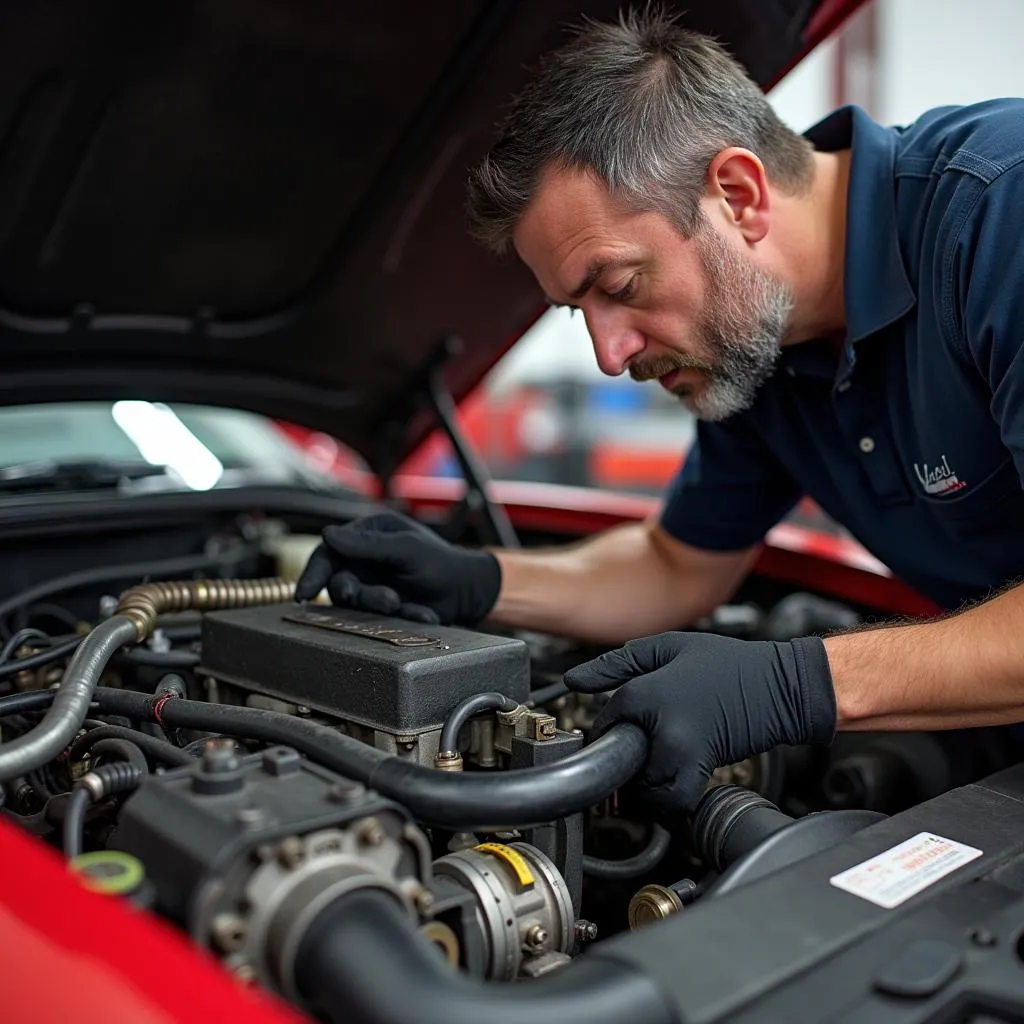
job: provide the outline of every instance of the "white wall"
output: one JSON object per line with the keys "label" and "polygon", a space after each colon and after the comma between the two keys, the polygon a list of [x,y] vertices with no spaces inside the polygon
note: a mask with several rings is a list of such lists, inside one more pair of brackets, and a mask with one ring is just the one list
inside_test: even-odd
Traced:
{"label": "white wall", "polygon": [[877,118],[885,123],[907,123],[931,107],[947,104],[969,103],[1000,96],[1024,96],[1024,2],[1020,0],[875,0],[878,20]]}
{"label": "white wall", "polygon": [[833,40],[827,40],[816,48],[773,89],[768,94],[768,98],[780,119],[796,131],[802,132],[831,112],[834,66],[836,55],[836,47]]}

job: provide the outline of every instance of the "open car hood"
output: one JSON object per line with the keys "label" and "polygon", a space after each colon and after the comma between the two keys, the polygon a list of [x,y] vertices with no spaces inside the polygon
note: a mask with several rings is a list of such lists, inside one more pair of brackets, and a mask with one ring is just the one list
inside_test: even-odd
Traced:
{"label": "open car hood", "polygon": [[[467,235],[463,210],[466,171],[485,152],[504,103],[524,82],[527,68],[581,16],[614,18],[622,0],[462,0],[345,4],[324,0],[96,0],[8,0],[0,37],[0,403],[127,398],[229,405],[323,429],[355,448],[379,471],[389,471],[433,426],[431,415],[416,398],[444,338],[462,338],[462,352],[444,371],[456,398],[470,389],[542,308],[539,289],[518,261],[489,258]],[[684,24],[719,36],[764,87],[773,82],[854,7],[857,0],[688,0]]]}

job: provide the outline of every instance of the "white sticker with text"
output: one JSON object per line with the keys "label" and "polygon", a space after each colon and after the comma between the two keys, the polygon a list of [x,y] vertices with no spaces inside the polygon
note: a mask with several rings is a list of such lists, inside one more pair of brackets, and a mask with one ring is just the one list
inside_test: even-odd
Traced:
{"label": "white sticker with text", "polygon": [[922,832],[900,844],[831,878],[830,884],[887,909],[894,908],[960,867],[981,856],[981,850],[926,832]]}

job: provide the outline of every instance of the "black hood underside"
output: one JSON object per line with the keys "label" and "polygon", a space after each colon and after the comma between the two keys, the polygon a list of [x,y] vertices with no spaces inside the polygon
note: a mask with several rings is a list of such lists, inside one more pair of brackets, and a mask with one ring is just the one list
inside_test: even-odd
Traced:
{"label": "black hood underside", "polygon": [[[466,170],[485,153],[504,105],[542,52],[558,44],[578,18],[613,19],[622,4],[584,0],[345,3],[329,0],[6,0],[0,35],[0,404],[96,398],[199,402],[244,408],[329,431],[387,472],[434,424],[418,397],[431,361],[446,337],[461,337],[464,350],[444,371],[455,396],[464,394],[541,310],[540,291],[521,264],[488,256],[467,236],[463,208]],[[716,35],[766,86],[808,49],[807,27],[829,0],[689,0],[681,23]]]}

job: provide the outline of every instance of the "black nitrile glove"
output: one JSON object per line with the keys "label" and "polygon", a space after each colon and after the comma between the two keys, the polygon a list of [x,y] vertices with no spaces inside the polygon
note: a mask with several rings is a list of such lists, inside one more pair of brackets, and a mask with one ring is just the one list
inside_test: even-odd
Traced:
{"label": "black nitrile glove", "polygon": [[337,605],[424,622],[474,626],[487,617],[497,600],[502,579],[498,561],[490,552],[469,549],[450,544],[428,528],[400,514],[388,512],[366,516],[351,523],[325,527],[322,542],[312,554],[296,586],[296,600],[311,600],[326,586],[331,601]]}
{"label": "black nitrile glove", "polygon": [[837,710],[830,669],[823,642],[815,636],[784,642],[747,641],[700,633],[669,632],[636,640],[567,672],[564,683],[574,691],[593,693],[620,687],[595,720],[594,737],[622,720],[643,727],[650,739],[650,751],[641,784],[649,788],[652,800],[674,810],[691,810],[701,798],[713,770],[782,745],[829,744],[835,735]]}

